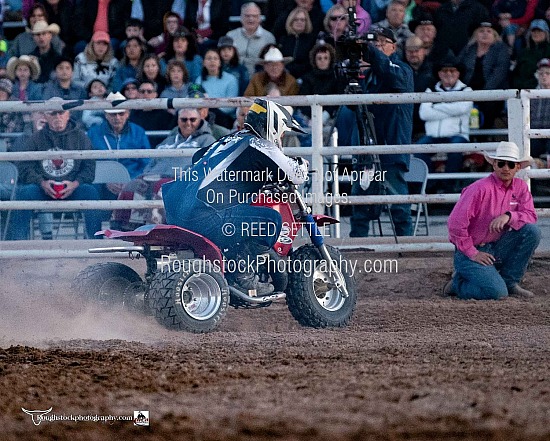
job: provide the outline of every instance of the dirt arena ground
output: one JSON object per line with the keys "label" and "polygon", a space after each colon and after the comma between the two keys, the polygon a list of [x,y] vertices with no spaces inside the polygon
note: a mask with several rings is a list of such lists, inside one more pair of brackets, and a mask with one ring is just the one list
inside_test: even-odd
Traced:
{"label": "dirt arena ground", "polygon": [[[253,311],[231,309],[219,330],[204,336],[166,331],[150,317],[90,308],[75,317],[70,308],[70,282],[79,270],[98,259],[76,260],[2,261],[0,272],[0,402],[1,440],[96,440],[100,439],[197,440],[507,440],[550,440],[550,256],[537,256],[523,285],[539,294],[533,302],[512,299],[496,302],[459,301],[436,296],[450,274],[450,255],[424,257],[398,257],[398,274],[358,275],[359,301],[351,327],[335,330],[303,329],[293,320],[284,303]],[[129,421],[43,421],[37,427],[23,410],[48,410],[52,416],[89,415],[133,417],[134,411],[149,411],[150,425],[142,428]],[[366,255],[346,254],[350,259],[364,259]],[[141,262],[130,262],[132,267],[141,268]]]}

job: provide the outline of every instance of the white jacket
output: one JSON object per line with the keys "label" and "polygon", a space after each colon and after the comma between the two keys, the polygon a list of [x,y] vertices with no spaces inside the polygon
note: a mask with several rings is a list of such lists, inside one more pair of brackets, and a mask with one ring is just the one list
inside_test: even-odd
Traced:
{"label": "white jacket", "polygon": [[[456,136],[461,136],[469,140],[469,122],[470,112],[473,107],[473,101],[462,101],[464,102],[430,103],[421,103],[419,111],[419,116],[425,123],[425,127],[426,135],[438,138]],[[459,80],[453,88],[446,90],[441,87],[441,82],[438,82],[435,87],[435,92],[471,91],[473,90]],[[429,87],[425,92],[433,92]]]}
{"label": "white jacket", "polygon": [[88,60],[84,52],[81,52],[76,56],[74,65],[73,78],[74,83],[83,87],[86,88],[93,79],[98,79],[104,82],[104,83],[110,91],[110,86],[119,64],[118,60],[114,57],[110,60],[106,62],[102,62],[100,67],[97,62]]}

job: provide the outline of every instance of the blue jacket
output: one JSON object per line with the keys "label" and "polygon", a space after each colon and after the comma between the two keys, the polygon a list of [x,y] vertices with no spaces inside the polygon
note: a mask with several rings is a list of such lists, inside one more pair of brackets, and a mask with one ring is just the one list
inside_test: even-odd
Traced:
{"label": "blue jacket", "polygon": [[[103,124],[92,126],[87,133],[95,150],[118,150],[141,149],[151,149],[150,144],[143,128],[134,123],[128,122],[120,135],[115,135],[112,130],[108,122],[104,120]],[[149,163],[149,158],[126,158],[117,160],[126,167],[132,179],[142,174],[145,167]]]}
{"label": "blue jacket", "polygon": [[[369,94],[378,93],[395,93],[414,92],[414,82],[412,69],[394,54],[388,57],[374,47],[369,45],[366,51],[371,68],[367,72],[362,86],[364,91]],[[368,109],[373,114],[376,135],[378,144],[398,145],[411,144],[413,108],[413,103],[403,104],[383,104],[369,105]],[[410,154],[385,154],[380,156],[381,162],[385,164],[404,164],[408,170],[410,159]]]}

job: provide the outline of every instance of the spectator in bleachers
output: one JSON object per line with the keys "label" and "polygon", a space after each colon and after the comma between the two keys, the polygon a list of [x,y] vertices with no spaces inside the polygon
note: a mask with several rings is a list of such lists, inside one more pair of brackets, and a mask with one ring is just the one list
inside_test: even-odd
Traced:
{"label": "spectator in bleachers", "polygon": [[[108,89],[105,84],[99,79],[93,79],[88,85],[86,90],[88,98],[93,101],[102,100],[106,98]],[[86,128],[87,129],[94,125],[101,124],[105,119],[103,110],[83,110],[82,121]]]}
{"label": "spectator in bleachers", "polygon": [[[191,164],[191,157],[176,157],[172,158],[155,158],[151,160],[142,175],[125,186],[118,199],[125,200],[134,200],[138,194],[140,199],[152,199],[160,190],[161,184],[174,178],[175,170],[183,170]],[[192,149],[209,147],[215,140],[208,124],[201,116],[199,109],[193,108],[183,108],[178,110],[178,119],[177,126],[171,132],[160,144],[156,149]],[[138,226],[151,222],[151,210],[116,210],[112,215],[118,229],[132,229]]]}
{"label": "spectator in bleachers", "polygon": [[[44,100],[54,97],[59,97],[65,100],[83,100],[87,99],[87,94],[85,88],[74,83],[72,79],[73,71],[73,62],[72,58],[64,57],[58,57],[55,64],[54,74],[54,78],[44,84],[43,95]],[[77,122],[81,122],[82,118],[82,111],[75,111],[71,113],[71,117]]]}
{"label": "spectator in bleachers", "polygon": [[[422,41],[418,36],[414,35],[405,40],[405,57],[404,61],[410,66],[413,72],[414,88],[414,92],[423,92],[427,89],[433,86],[436,81],[433,72],[433,65],[431,61],[427,56],[427,51],[424,46]],[[424,124],[419,115],[419,110],[420,104],[415,103],[413,114],[413,140],[417,139],[424,131]]]}
{"label": "spectator in bleachers", "polygon": [[480,23],[489,21],[489,13],[486,7],[476,0],[451,0],[444,3],[434,14],[434,23],[437,30],[435,45],[441,48],[441,53],[445,53],[446,49],[451,49],[455,55],[459,55],[468,42],[474,30],[478,27]]}
{"label": "spectator in bleachers", "polygon": [[69,47],[71,47],[75,44],[76,40],[74,32],[74,8],[73,1],[69,0],[37,0],[37,3],[43,4],[48,17],[48,22],[52,24],[57,24],[60,29],[59,36],[64,43]]}
{"label": "spectator in bleachers", "polygon": [[163,59],[166,63],[172,60],[178,60],[185,63],[189,76],[190,81],[193,82],[200,75],[202,67],[202,57],[198,54],[198,50],[195,37],[192,33],[182,30],[181,30],[173,36],[172,47],[168,49]]}
{"label": "spectator in bleachers", "polygon": [[59,26],[56,24],[52,24],[48,25],[46,21],[37,21],[32,30],[33,37],[37,47],[29,54],[37,57],[41,68],[40,74],[36,81],[39,83],[44,83],[48,81],[55,67],[55,63],[60,54],[53,47],[51,43],[53,36],[59,34]]}
{"label": "spectator in bleachers", "polygon": [[[105,120],[102,124],[93,126],[88,130],[87,134],[95,150],[119,150],[142,149],[150,149],[150,144],[143,128],[129,121],[130,114],[130,110],[113,108],[104,110]],[[129,173],[132,179],[142,174],[145,167],[149,161],[147,158],[122,158],[117,161],[125,166]],[[123,187],[124,184],[110,183],[97,186],[101,200],[116,200]],[[111,92],[107,97],[107,101],[119,101],[124,100],[124,96],[118,92],[114,93]],[[102,220],[108,220],[111,216],[111,211],[101,211]]]}
{"label": "spectator in bleachers", "polygon": [[403,3],[398,0],[392,0],[389,4],[386,11],[386,17],[385,19],[374,24],[373,27],[388,28],[392,30],[397,37],[398,49],[398,55],[402,57],[405,42],[407,38],[413,35],[408,26],[404,21],[405,15],[405,7]]}
{"label": "spectator in bleachers", "polygon": [[[425,135],[417,141],[418,144],[447,143],[465,143],[469,141],[469,124],[470,112],[473,107],[473,102],[469,101],[457,102],[420,103],[419,117],[425,122]],[[435,68],[439,79],[434,88],[427,88],[425,92],[452,92],[469,91],[473,90],[460,80],[461,73],[465,69],[450,50],[448,55],[439,62]],[[462,171],[463,157],[462,152],[448,152],[446,156],[446,163],[436,169],[433,154],[415,154],[427,163],[430,172],[445,172],[450,173]],[[455,181],[446,180],[441,188],[445,192],[454,192],[459,190]],[[438,159],[438,153],[434,156]]]}
{"label": "spectator in bleachers", "polygon": [[115,53],[116,58],[120,60],[123,56],[125,47],[129,38],[133,37],[137,37],[144,44],[146,53],[151,53],[155,52],[154,48],[145,40],[144,35],[144,25],[142,21],[138,19],[131,18],[126,22],[125,33],[126,38],[120,43],[117,51]]}
{"label": "spectator in bleachers", "polygon": [[285,64],[289,63],[292,59],[291,57],[283,57],[281,51],[275,47],[271,47],[263,56],[260,60],[260,64],[264,66],[264,70],[253,75],[245,92],[244,96],[266,96],[268,87],[271,83],[277,86],[280,90],[282,96],[293,95],[298,95],[299,89],[296,79],[289,73],[285,70]]}
{"label": "spectator in bleachers", "polygon": [[277,14],[278,12],[277,18],[273,27],[273,35],[275,36],[276,40],[280,42],[281,37],[288,33],[288,17],[290,13],[298,7],[306,10],[311,26],[310,32],[316,35],[323,30],[324,13],[318,4],[313,0],[296,0],[288,7],[283,9],[283,8],[278,9]]}
{"label": "spectator in bleachers", "polygon": [[187,0],[186,3],[184,24],[187,28],[196,33],[201,55],[204,55],[209,48],[216,47],[218,40],[230,30],[230,22],[229,24],[230,11],[225,0],[213,0],[205,2],[202,0]]}
{"label": "spectator in bleachers", "polygon": [[124,80],[131,78],[136,78],[140,64],[145,56],[146,55],[145,46],[141,40],[137,37],[132,37],[127,40],[126,46],[124,49],[124,56],[117,69],[111,86],[113,91],[120,91]]}
{"label": "spectator in bleachers", "polygon": [[[65,159],[47,159],[49,160],[23,161],[18,165],[19,171],[19,186],[17,192],[16,200],[28,200],[45,201],[54,199],[73,200],[98,200],[99,196],[96,188],[92,185],[95,175],[95,160]],[[46,111],[47,126],[31,136],[25,144],[25,151],[72,150],[91,150],[92,146],[84,131],[79,128],[74,121],[70,120],[70,115],[68,111]],[[15,210],[12,214],[7,236],[7,240],[24,240],[29,238],[29,228],[32,210]],[[99,212],[92,210],[83,211],[88,238],[94,238],[94,233],[102,228]],[[54,190],[53,185],[57,182],[64,184],[64,188],[59,191]]]}
{"label": "spectator in bleachers", "polygon": [[[202,119],[208,122],[212,133],[212,134],[216,140],[230,133],[230,130],[220,125],[215,122],[215,114],[207,107],[198,109]],[[189,89],[188,98],[202,99],[207,97],[204,92],[201,85],[195,84],[190,84]]]}
{"label": "spectator in bleachers", "polygon": [[495,0],[491,9],[491,16],[498,19],[498,23],[502,30],[503,41],[511,48],[510,53],[515,46],[516,35],[524,32],[528,28],[529,24],[534,18],[535,10],[538,0]]}
{"label": "spectator in bleachers", "polygon": [[182,25],[182,19],[177,13],[170,11],[165,13],[163,20],[163,25],[164,29],[163,33],[152,38],[147,42],[153,49],[154,53],[161,57],[165,54],[167,49],[172,46],[173,37],[180,29]]}
{"label": "spectator in bleachers", "polygon": [[[132,0],[132,4],[131,17],[142,20],[144,24],[144,34],[147,41],[163,32],[163,18],[165,13],[171,10],[174,2],[174,0]],[[182,15],[184,11],[175,10],[178,14]]]}
{"label": "spectator in bleachers", "polygon": [[427,55],[430,55],[434,44],[437,33],[437,30],[434,24],[432,15],[426,12],[420,12],[416,19],[410,21],[408,25],[410,30],[421,40]]}
{"label": "spectator in bleachers", "polygon": [[[530,116],[531,120],[530,127],[533,129],[547,129],[550,119],[550,99],[531,99],[530,104]],[[542,159],[544,163],[548,168],[550,151],[550,139],[531,139],[531,154],[536,159]],[[550,89],[550,59],[546,58],[539,60],[535,75],[537,82],[537,89]]]}
{"label": "spectator in bleachers", "polygon": [[309,15],[306,9],[298,7],[291,11],[287,17],[286,24],[286,34],[279,37],[280,48],[283,55],[292,57],[293,61],[286,66],[287,69],[295,78],[300,79],[304,74],[310,70],[309,57],[309,53],[315,44],[318,33],[314,33]]}
{"label": "spectator in bleachers", "polygon": [[[92,126],[88,132],[89,137],[95,150],[117,150],[140,149],[150,149],[150,144],[143,128],[129,121],[130,111],[126,109],[113,109],[104,110],[106,121],[100,125]],[[131,177],[133,178],[141,174],[148,161],[146,158],[125,158],[117,160],[127,168]],[[110,93],[106,99],[110,101],[117,101],[125,99],[123,95],[119,93]]]}
{"label": "spectator in bleachers", "polygon": [[16,100],[23,101],[42,100],[42,86],[35,82],[40,75],[40,66],[36,57],[27,55],[23,55],[18,58],[14,57],[10,58],[7,65],[6,70],[7,77],[15,83],[12,91],[12,95]]}
{"label": "spectator in bleachers", "polygon": [[[303,76],[299,92],[300,95],[323,95],[338,94],[340,91],[337,79],[334,70],[335,56],[336,56],[334,48],[328,44],[317,44],[311,50],[309,56],[310,65],[313,69]],[[310,106],[305,106],[300,109],[301,116],[295,115],[303,121],[299,121],[301,126],[304,127],[310,126],[311,110]],[[339,106],[323,106],[323,116],[325,122],[334,117]],[[300,142],[302,146],[311,145],[311,135],[300,135]]]}
{"label": "spectator in bleachers", "polygon": [[[465,73],[462,81],[474,90],[492,90],[509,88],[508,78],[510,66],[510,56],[506,44],[502,42],[499,35],[489,22],[482,22],[475,31],[469,43],[462,51],[459,57],[460,61],[465,65]],[[483,123],[480,128],[494,128],[494,122],[503,109],[503,102],[492,102],[477,102],[478,109],[483,115]]]}
{"label": "spectator in bleachers", "polygon": [[512,87],[522,89],[531,89],[537,87],[537,81],[534,75],[537,69],[537,64],[540,59],[550,57],[550,30],[546,21],[539,19],[535,19],[531,24],[526,36],[526,48],[521,51],[517,59],[516,65],[512,73]]}
{"label": "spectator in bleachers", "polygon": [[268,31],[261,26],[261,10],[254,2],[247,2],[241,8],[241,21],[242,27],[229,31],[226,35],[233,39],[233,44],[237,49],[241,61],[247,69],[251,77],[255,71],[255,65],[262,49],[268,44],[275,44],[275,38],[272,33]]}
{"label": "spectator in bleachers", "polygon": [[[30,124],[25,124],[25,127],[22,136],[16,138],[11,147],[11,151],[18,152],[26,151],[28,141],[33,134],[43,129],[47,124],[45,112],[39,112],[35,111],[30,113]],[[52,240],[53,236],[52,232],[53,228],[53,213],[41,211],[35,214],[38,219],[41,236],[43,240]]]}
{"label": "spectator in bleachers", "polygon": [[153,82],[156,86],[156,90],[158,94],[162,93],[166,86],[166,79],[162,73],[162,70],[159,58],[156,54],[147,54],[143,59],[139,68],[137,76],[137,80],[141,83],[147,80]]}
{"label": "spectator in bleachers", "polygon": [[85,87],[94,79],[99,79],[110,88],[114,78],[119,63],[115,57],[114,52],[111,46],[109,34],[103,31],[96,31],[93,35],[91,41],[86,45],[85,50],[77,55],[75,59],[74,78],[75,84]]}
{"label": "spectator in bleachers", "polygon": [[[22,55],[30,55],[35,48],[36,50],[36,44],[33,37],[32,30],[37,21],[44,21],[48,22],[48,17],[43,5],[39,3],[35,3],[30,10],[28,16],[26,17],[28,25],[25,29],[25,32],[19,33],[10,44],[8,51],[8,55],[11,57],[19,57]],[[65,46],[65,43],[60,39],[58,35],[54,35],[52,39],[52,45],[56,52],[61,53]]]}
{"label": "spectator in bleachers", "polygon": [[103,31],[109,34],[111,41],[111,46],[116,55],[120,43],[127,38],[125,33],[127,21],[130,19],[131,14],[132,0],[112,0],[108,2],[100,0],[87,0],[85,1],[77,1],[75,5],[74,26],[77,42],[74,48],[74,55],[82,52],[96,31]]}
{"label": "spectator in bleachers", "polygon": [[[135,109],[131,111],[130,118],[131,122],[138,125],[147,131],[171,130],[176,124],[174,116],[164,109]],[[140,85],[138,90],[140,99],[153,99],[158,98],[158,92],[156,88],[156,84],[150,80],[144,80]],[[149,142],[152,148],[156,147],[158,143],[164,139],[164,135],[148,135]]]}
{"label": "spectator in bleachers", "polygon": [[[21,113],[17,112],[0,112],[0,133],[16,133],[23,132],[25,126],[25,122]],[[12,97],[13,84],[8,78],[0,78],[0,101],[14,100],[13,95]],[[12,142],[12,138],[0,139],[1,146],[0,151],[5,149],[10,150]]]}
{"label": "spectator in bleachers", "polygon": [[[239,92],[237,78],[231,74],[222,70],[221,58],[217,49],[213,48],[207,50],[205,54],[201,75],[196,79],[195,83],[201,85],[210,98],[226,98],[237,97]],[[235,107],[229,107],[227,108],[214,108],[212,110],[216,116],[216,122],[229,129],[232,127],[235,117]]]}
{"label": "spectator in bleachers", "polygon": [[[188,94],[188,86],[189,78],[187,68],[183,62],[177,60],[173,60],[168,63],[166,75],[167,82],[167,86],[160,95],[161,98],[186,98]],[[175,109],[169,109],[169,113],[176,114]]]}
{"label": "spectator in bleachers", "polygon": [[233,40],[229,37],[225,36],[219,39],[218,44],[218,48],[220,52],[220,56],[222,61],[222,69],[236,77],[239,85],[239,96],[243,95],[245,90],[248,85],[250,79],[248,71],[244,65],[240,63],[238,52],[233,44]]}
{"label": "spectator in bleachers", "polygon": [[332,45],[336,51],[336,57],[339,62],[343,58],[343,54],[340,54],[339,47],[336,43],[348,28],[349,15],[346,9],[341,4],[337,3],[328,10],[324,19],[324,28],[326,32],[319,33],[318,43],[324,43]]}
{"label": "spectator in bleachers", "polygon": [[134,78],[128,78],[123,81],[120,92],[121,92],[123,96],[127,99],[135,99],[139,98],[139,94],[138,89],[140,84],[138,80]]}

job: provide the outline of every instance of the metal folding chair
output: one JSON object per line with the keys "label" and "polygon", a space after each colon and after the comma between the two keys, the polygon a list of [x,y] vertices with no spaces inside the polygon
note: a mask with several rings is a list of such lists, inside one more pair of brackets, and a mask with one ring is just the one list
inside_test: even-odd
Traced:
{"label": "metal folding chair", "polygon": [[[18,170],[14,163],[2,161],[0,164],[0,187],[6,199],[12,201],[15,199],[15,195],[18,178]],[[2,223],[3,211],[0,211],[0,237],[3,241],[6,235],[11,213],[11,211],[8,211],[5,217],[3,230],[1,227]]]}

